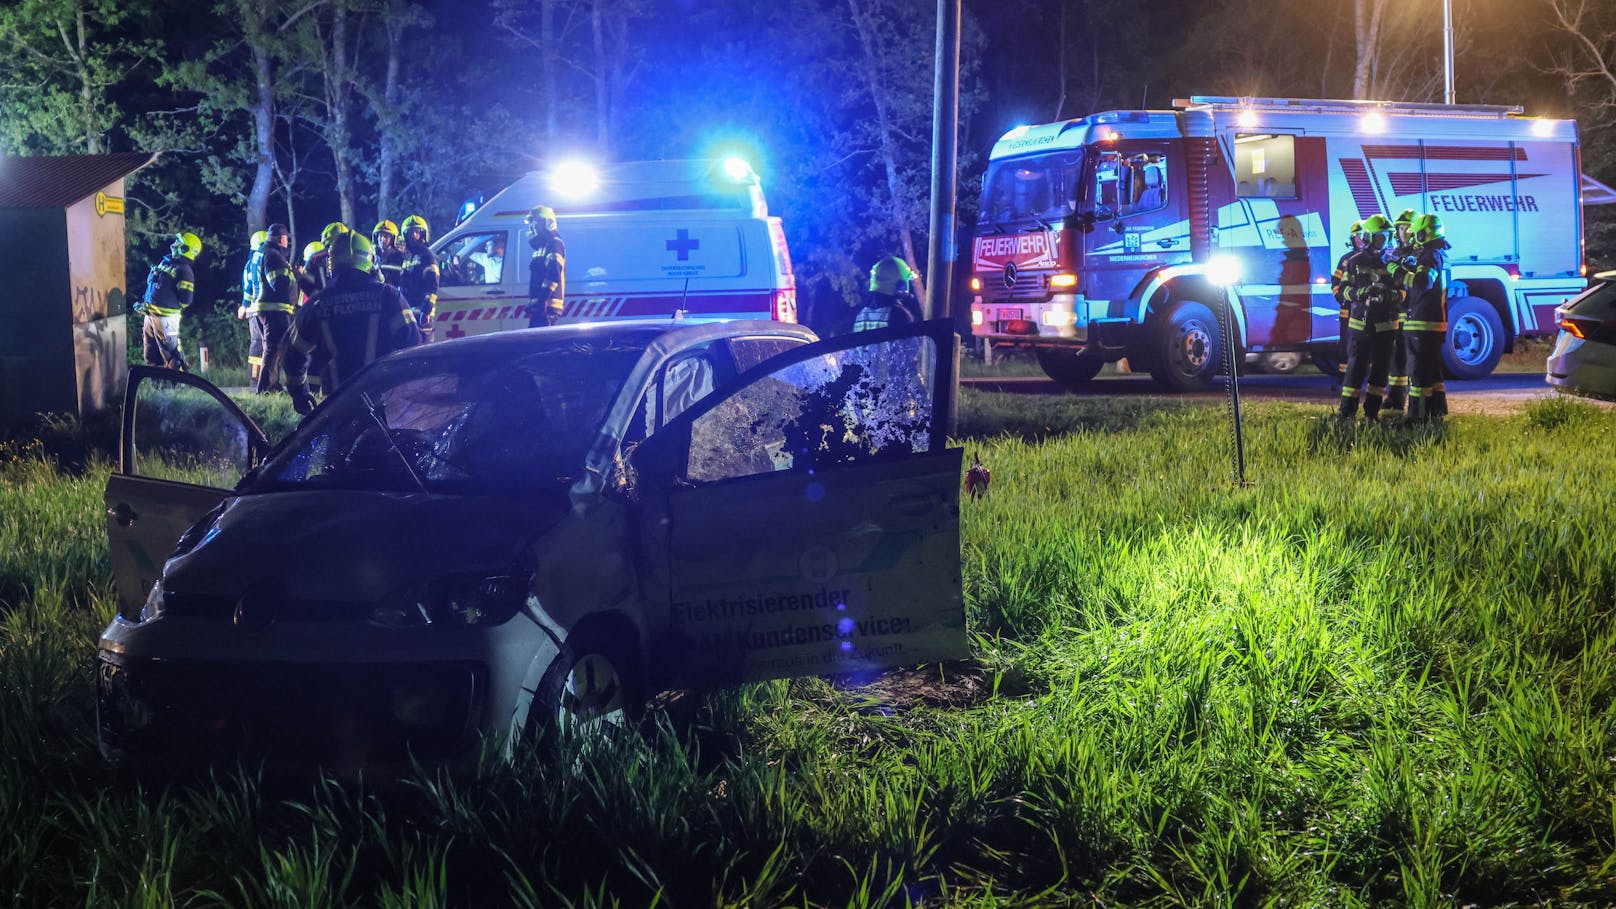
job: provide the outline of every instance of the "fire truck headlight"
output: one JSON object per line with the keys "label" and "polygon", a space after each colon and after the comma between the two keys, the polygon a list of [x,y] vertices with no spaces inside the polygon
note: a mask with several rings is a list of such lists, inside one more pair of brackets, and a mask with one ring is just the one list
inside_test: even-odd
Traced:
{"label": "fire truck headlight", "polygon": [[1076,286],[1077,282],[1077,275],[1069,273],[1057,273],[1050,276],[1050,286],[1058,288],[1068,288]]}
{"label": "fire truck headlight", "polygon": [[565,161],[558,164],[552,171],[550,177],[550,185],[553,190],[565,196],[576,198],[588,196],[597,190],[600,184],[600,178],[595,169],[586,162],[578,161]]}
{"label": "fire truck headlight", "polygon": [[1225,287],[1238,283],[1241,275],[1241,265],[1240,260],[1231,256],[1220,256],[1210,260],[1207,265],[1206,275],[1214,284]]}
{"label": "fire truck headlight", "polygon": [[982,288],[982,282],[980,277],[976,275],[972,275],[969,280],[969,289],[974,292],[979,292]]}
{"label": "fire truck headlight", "polygon": [[983,312],[979,309],[973,309],[971,314],[972,326],[979,326],[984,324],[985,320]]}

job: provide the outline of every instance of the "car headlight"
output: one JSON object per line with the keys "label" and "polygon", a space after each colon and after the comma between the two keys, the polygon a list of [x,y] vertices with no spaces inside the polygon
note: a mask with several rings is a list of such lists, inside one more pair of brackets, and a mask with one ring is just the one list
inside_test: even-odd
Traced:
{"label": "car headlight", "polygon": [[388,628],[453,627],[498,625],[512,618],[526,602],[531,574],[489,575],[485,573],[469,572],[441,576],[410,584],[392,592],[367,616],[370,623]]}
{"label": "car headlight", "polygon": [[137,623],[155,620],[162,617],[165,611],[164,592],[162,581],[159,577],[153,584],[144,603],[140,608],[137,615],[123,617]]}

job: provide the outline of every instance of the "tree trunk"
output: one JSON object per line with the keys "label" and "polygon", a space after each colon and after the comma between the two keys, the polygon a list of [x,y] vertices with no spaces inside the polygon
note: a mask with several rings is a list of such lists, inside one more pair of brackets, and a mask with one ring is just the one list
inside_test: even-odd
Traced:
{"label": "tree trunk", "polygon": [[1377,69],[1381,28],[1387,0],[1354,0],[1356,52],[1353,87],[1353,97],[1360,100],[1367,99],[1375,88],[1374,79]]}
{"label": "tree trunk", "polygon": [[540,51],[541,77],[545,108],[545,136],[547,148],[552,148],[559,137],[558,86],[556,63],[557,45],[555,31],[554,9],[556,0],[540,0],[540,32],[542,44]]}
{"label": "tree trunk", "polygon": [[332,62],[327,90],[331,130],[329,140],[335,163],[340,210],[343,223],[353,226],[356,215],[355,198],[355,175],[349,152],[349,118],[348,101],[350,85],[347,56],[347,0],[334,0],[330,53]]}
{"label": "tree trunk", "polygon": [[908,216],[906,200],[902,191],[898,161],[900,156],[891,122],[889,101],[878,70],[874,36],[868,12],[860,7],[859,0],[848,0],[852,20],[861,48],[860,69],[876,115],[878,154],[884,168],[886,184],[892,205],[892,228],[897,235],[903,256],[917,276],[912,291],[923,300],[925,294],[918,257],[915,250],[914,228]]}
{"label": "tree trunk", "polygon": [[74,6],[76,35],[76,46],[74,54],[74,62],[80,84],[80,100],[82,124],[84,131],[86,153],[99,154],[103,151],[102,132],[95,127],[95,90],[88,64],[89,45],[86,24],[86,13],[82,0],[75,0]]}
{"label": "tree trunk", "polygon": [[248,195],[247,218],[249,234],[265,229],[268,223],[267,209],[273,184],[275,159],[274,140],[275,112],[275,88],[273,78],[273,66],[263,28],[250,2],[238,2],[237,11],[243,18],[244,32],[253,60],[255,99],[252,108],[254,134],[255,160],[253,181]]}
{"label": "tree trunk", "polygon": [[591,5],[591,28],[595,98],[596,139],[597,151],[604,159],[609,155],[610,139],[610,99],[609,68],[605,46],[603,20],[603,5],[608,0],[595,0]]}
{"label": "tree trunk", "polygon": [[397,134],[399,82],[401,66],[401,51],[404,27],[403,16],[398,0],[390,0],[388,5],[386,29],[388,43],[383,95],[384,109],[378,118],[380,125],[378,175],[378,220],[387,218],[394,209],[394,190],[397,165]]}

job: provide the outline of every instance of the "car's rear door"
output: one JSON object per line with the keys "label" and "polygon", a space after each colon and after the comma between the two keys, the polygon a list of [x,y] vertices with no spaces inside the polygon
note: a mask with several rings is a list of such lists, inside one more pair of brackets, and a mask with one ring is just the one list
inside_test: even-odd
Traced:
{"label": "car's rear door", "polygon": [[960,576],[958,499],[961,452],[945,446],[957,340],[950,322],[938,321],[844,337],[800,347],[762,363],[663,428],[636,452],[644,552],[655,564],[647,591],[654,680],[658,685],[719,683],[800,675],[837,675],[967,656]]}
{"label": "car's rear door", "polygon": [[107,527],[120,611],[138,610],[182,533],[228,496],[240,477],[263,459],[270,445],[262,431],[219,389],[194,375],[153,367],[132,366],[124,402],[119,469],[110,475],[105,492]]}

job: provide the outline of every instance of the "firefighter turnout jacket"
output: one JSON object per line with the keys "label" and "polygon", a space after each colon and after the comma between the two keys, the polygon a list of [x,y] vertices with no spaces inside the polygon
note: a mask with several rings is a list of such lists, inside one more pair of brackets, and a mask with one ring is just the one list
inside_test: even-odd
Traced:
{"label": "firefighter turnout jacket", "polygon": [[867,292],[864,305],[855,315],[852,331],[857,332],[912,324],[918,320],[919,302],[911,293],[888,294],[876,291]]}
{"label": "firefighter turnout jacket", "polygon": [[190,305],[194,296],[194,271],[190,261],[182,256],[168,255],[150,270],[146,287],[144,314],[160,316],[180,315],[183,308]]}
{"label": "firefighter turnout jacket", "polygon": [[405,258],[398,288],[414,313],[416,321],[422,325],[429,325],[435,311],[440,279],[439,263],[434,252],[423,243],[411,243]]}
{"label": "firefighter turnout jacket", "polygon": [[317,351],[328,359],[333,388],[326,390],[327,395],[369,363],[394,351],[418,345],[422,339],[414,315],[398,289],[376,281],[371,274],[355,269],[341,269],[327,287],[300,309],[294,323],[292,343],[299,354],[296,365],[289,363],[289,385],[306,390],[308,362]]}
{"label": "firefighter turnout jacket", "polygon": [[277,245],[268,242],[259,250],[261,255],[258,312],[294,312],[296,308],[298,285],[295,274],[287,257],[287,251]]}
{"label": "firefighter turnout jacket", "polygon": [[529,239],[534,249],[530,262],[529,312],[530,324],[543,325],[542,317],[560,317],[564,309],[565,297],[565,245],[561,237],[553,234],[545,236],[535,236]]}
{"label": "firefighter turnout jacket", "polygon": [[385,251],[378,248],[375,253],[376,273],[380,280],[394,287],[400,287],[406,260],[403,250],[396,244]]}

